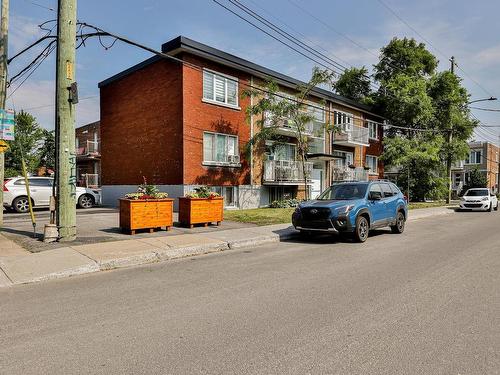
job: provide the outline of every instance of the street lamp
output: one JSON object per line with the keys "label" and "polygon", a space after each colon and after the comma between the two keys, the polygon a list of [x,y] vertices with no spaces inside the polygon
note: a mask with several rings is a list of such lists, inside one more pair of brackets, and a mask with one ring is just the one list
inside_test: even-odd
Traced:
{"label": "street lamp", "polygon": [[470,104],[483,101],[495,101],[498,99],[495,97],[489,97],[491,98],[480,99],[471,101],[466,104]]}

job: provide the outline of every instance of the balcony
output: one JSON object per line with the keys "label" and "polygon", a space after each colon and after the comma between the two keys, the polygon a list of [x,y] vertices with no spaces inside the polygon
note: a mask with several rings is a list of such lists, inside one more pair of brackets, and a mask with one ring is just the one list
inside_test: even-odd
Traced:
{"label": "balcony", "polygon": [[361,167],[352,168],[346,167],[334,167],[332,170],[332,179],[335,183],[335,181],[369,181],[369,171]]}
{"label": "balcony", "polygon": [[369,146],[369,129],[361,126],[350,124],[350,126],[340,130],[340,132],[334,134],[332,143],[335,145],[352,146]]}
{"label": "balcony", "polygon": [[[270,121],[266,121],[264,125],[266,127],[273,127],[276,129],[276,133],[281,135],[298,138],[298,131],[297,127],[293,121],[288,119],[281,119],[274,123]],[[313,123],[305,123],[303,131],[302,129],[302,134],[309,137],[313,136],[315,131]]]}
{"label": "balcony", "polygon": [[76,150],[76,154],[77,158],[86,158],[91,159],[100,158],[100,146],[98,141],[93,141],[87,140],[87,141],[83,143],[84,147],[78,147]]}
{"label": "balcony", "polygon": [[[304,175],[301,162],[297,161],[279,160],[269,160],[264,162],[264,167],[263,184],[269,184],[292,185],[297,185],[304,182]],[[305,162],[306,170],[306,176],[309,178],[312,172],[313,166],[313,162]]]}
{"label": "balcony", "polygon": [[81,174],[78,180],[78,186],[82,187],[91,188],[98,188],[99,186],[99,175],[97,174],[92,174],[84,173],[86,174]]}

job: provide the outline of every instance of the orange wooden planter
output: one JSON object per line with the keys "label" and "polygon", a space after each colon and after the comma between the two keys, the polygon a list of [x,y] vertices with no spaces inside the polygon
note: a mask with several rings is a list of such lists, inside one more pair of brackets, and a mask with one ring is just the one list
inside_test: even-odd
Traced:
{"label": "orange wooden planter", "polygon": [[137,229],[149,229],[151,233],[156,228],[166,227],[167,232],[173,226],[173,203],[174,199],[168,198],[163,199],[134,200],[126,199],[120,199],[120,227],[122,231],[127,230],[133,235]]}
{"label": "orange wooden planter", "polygon": [[192,228],[194,224],[204,224],[206,227],[209,223],[216,222],[218,226],[223,220],[223,210],[224,202],[222,197],[208,198],[191,198],[181,197],[179,200],[179,222]]}

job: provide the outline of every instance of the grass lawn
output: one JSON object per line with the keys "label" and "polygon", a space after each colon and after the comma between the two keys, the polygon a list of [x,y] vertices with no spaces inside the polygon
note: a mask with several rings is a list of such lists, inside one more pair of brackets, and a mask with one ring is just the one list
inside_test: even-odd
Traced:
{"label": "grass lawn", "polygon": [[256,209],[230,210],[226,210],[224,213],[224,219],[227,220],[260,225],[266,225],[286,223],[291,223],[291,216],[295,208],[258,208]]}
{"label": "grass lawn", "polygon": [[[226,210],[224,213],[224,219],[227,220],[246,223],[250,223],[258,225],[266,225],[287,223],[291,223],[291,216],[295,208],[256,208],[258,209]],[[445,201],[437,201],[435,202],[415,202],[409,204],[409,209],[415,209],[445,206]]]}

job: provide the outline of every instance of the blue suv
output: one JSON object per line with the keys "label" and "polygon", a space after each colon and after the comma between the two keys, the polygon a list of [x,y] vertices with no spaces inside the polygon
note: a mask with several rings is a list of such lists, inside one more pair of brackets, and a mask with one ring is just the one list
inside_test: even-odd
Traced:
{"label": "blue suv", "polygon": [[403,233],[408,214],[407,204],[404,196],[395,184],[382,180],[365,182],[343,182],[335,183],[323,192],[317,199],[301,203],[296,209],[292,216],[292,222],[295,228],[303,233],[319,232],[342,233],[351,233],[356,241],[365,242],[371,229],[386,227],[390,227],[394,233]]}

